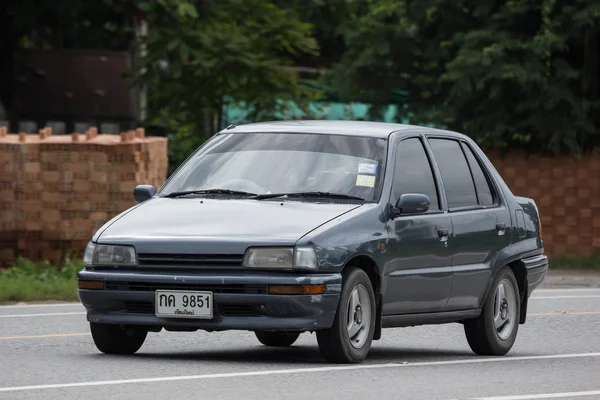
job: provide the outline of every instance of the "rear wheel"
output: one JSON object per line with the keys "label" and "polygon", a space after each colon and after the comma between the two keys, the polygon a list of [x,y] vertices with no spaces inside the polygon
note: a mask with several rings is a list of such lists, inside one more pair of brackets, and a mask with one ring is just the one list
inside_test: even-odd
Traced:
{"label": "rear wheel", "polygon": [[353,266],[348,266],[344,271],[344,281],[337,311],[332,327],[328,329],[317,331],[317,338],[320,351],[322,355],[328,362],[339,363],[357,363],[363,361],[367,356],[370,350],[375,328],[376,307],[374,291],[368,275],[362,270]]}
{"label": "rear wheel", "polygon": [[139,350],[145,341],[148,331],[143,329],[123,327],[121,325],[90,323],[92,337],[97,348],[102,352],[108,354],[133,354]]}
{"label": "rear wheel", "polygon": [[464,328],[468,343],[475,354],[482,355],[504,355],[509,352],[515,342],[518,330],[520,315],[520,308],[518,284],[512,270],[508,267],[504,267],[495,279],[493,286],[494,290],[485,302],[480,317],[465,322]]}
{"label": "rear wheel", "polygon": [[255,331],[255,334],[260,343],[266,346],[281,347],[291,346],[298,338],[301,332],[271,331]]}

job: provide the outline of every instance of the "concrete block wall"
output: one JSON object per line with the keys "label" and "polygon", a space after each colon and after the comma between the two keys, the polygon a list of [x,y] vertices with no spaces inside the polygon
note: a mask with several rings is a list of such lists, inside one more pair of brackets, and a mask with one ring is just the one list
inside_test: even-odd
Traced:
{"label": "concrete block wall", "polygon": [[600,252],[600,148],[577,159],[569,156],[550,156],[528,155],[514,150],[505,155],[494,152],[487,154],[514,194],[534,198],[540,211],[545,249],[549,255],[584,256]]}
{"label": "concrete block wall", "polygon": [[83,134],[53,136],[51,130],[43,129],[37,135],[17,134],[7,134],[6,130],[0,128],[0,265],[5,265],[20,255],[36,260],[56,260],[72,250],[79,254],[95,231],[111,218],[134,204],[133,189],[137,183],[148,183],[159,187],[167,177],[167,140],[163,138],[145,137],[143,129],[123,133],[119,135],[98,134],[96,129],[92,128]]}

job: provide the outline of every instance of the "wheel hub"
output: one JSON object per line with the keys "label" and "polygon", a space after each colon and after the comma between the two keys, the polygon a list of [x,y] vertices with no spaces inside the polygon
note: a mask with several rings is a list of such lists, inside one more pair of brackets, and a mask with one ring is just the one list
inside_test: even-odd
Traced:
{"label": "wheel hub", "polygon": [[504,321],[505,320],[507,319],[508,311],[508,304],[505,298],[503,301],[501,305],[501,317]]}
{"label": "wheel hub", "polygon": [[360,305],[357,305],[355,309],[354,316],[354,320],[356,324],[362,324],[363,314],[363,313],[362,309]]}

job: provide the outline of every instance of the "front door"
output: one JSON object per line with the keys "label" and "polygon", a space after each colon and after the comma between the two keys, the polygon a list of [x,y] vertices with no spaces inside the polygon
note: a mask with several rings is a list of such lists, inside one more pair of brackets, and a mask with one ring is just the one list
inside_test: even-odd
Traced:
{"label": "front door", "polygon": [[426,194],[430,199],[430,207],[428,212],[418,215],[404,215],[388,221],[389,244],[388,249],[390,260],[385,271],[387,285],[383,298],[383,315],[392,315],[444,311],[450,294],[452,283],[452,272],[451,265],[452,257],[450,240],[452,233],[451,215],[442,211],[430,160],[423,145],[422,139],[417,136],[400,141],[396,150],[393,185],[390,203],[394,204],[403,193]]}

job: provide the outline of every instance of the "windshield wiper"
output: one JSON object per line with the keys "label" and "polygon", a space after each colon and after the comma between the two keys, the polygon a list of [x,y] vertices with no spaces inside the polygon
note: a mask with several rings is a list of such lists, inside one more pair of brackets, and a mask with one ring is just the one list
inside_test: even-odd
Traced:
{"label": "windshield wiper", "polygon": [[297,192],[283,193],[261,194],[251,197],[254,199],[260,200],[264,199],[268,199],[286,196],[287,197],[293,197],[316,198],[325,198],[338,199],[359,200],[364,201],[364,199],[359,197],[344,194],[325,192],[315,191],[313,192]]}
{"label": "windshield wiper", "polygon": [[256,196],[256,193],[252,193],[248,192],[240,191],[225,189],[206,189],[202,190],[192,190],[184,191],[172,192],[163,196],[163,197],[167,198],[171,198],[193,194],[214,194],[235,195],[252,196]]}

